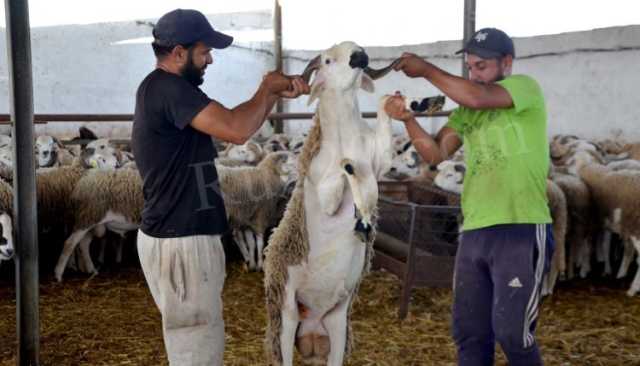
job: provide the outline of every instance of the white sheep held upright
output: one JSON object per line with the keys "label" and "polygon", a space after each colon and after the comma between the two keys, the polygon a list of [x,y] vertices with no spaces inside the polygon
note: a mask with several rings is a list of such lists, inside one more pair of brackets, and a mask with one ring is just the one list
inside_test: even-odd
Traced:
{"label": "white sheep held upright", "polygon": [[272,235],[266,250],[265,269],[265,283],[268,317],[267,346],[272,363],[276,365],[292,365],[295,344],[305,361],[321,362],[331,366],[341,365],[350,348],[351,338],[349,315],[362,276],[368,271],[375,232],[376,209],[378,194],[377,180],[389,169],[392,160],[391,121],[384,113],[379,116],[376,129],[372,130],[362,118],[357,99],[358,89],[373,90],[373,79],[384,75],[384,71],[368,69],[368,57],[362,48],[351,42],[345,42],[330,48],[312,61],[303,75],[308,75],[309,70],[318,70],[313,84],[309,102],[319,99],[313,127],[304,145],[298,166],[299,178],[283,219]]}

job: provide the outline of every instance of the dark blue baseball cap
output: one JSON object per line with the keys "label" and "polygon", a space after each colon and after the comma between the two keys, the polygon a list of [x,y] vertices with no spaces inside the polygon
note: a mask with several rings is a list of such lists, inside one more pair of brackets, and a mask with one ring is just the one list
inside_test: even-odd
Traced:
{"label": "dark blue baseball cap", "polygon": [[228,47],[233,41],[233,37],[214,30],[210,23],[202,13],[196,10],[186,9],[176,9],[162,16],[157,22],[153,29],[154,42],[159,45],[164,46],[170,46],[192,44],[199,41],[212,48],[221,49]]}
{"label": "dark blue baseball cap", "polygon": [[483,28],[475,33],[471,39],[467,43],[463,48],[455,53],[458,54],[463,52],[476,55],[484,59],[499,58],[509,55],[513,56],[515,59],[515,51],[512,39],[504,32],[495,28]]}

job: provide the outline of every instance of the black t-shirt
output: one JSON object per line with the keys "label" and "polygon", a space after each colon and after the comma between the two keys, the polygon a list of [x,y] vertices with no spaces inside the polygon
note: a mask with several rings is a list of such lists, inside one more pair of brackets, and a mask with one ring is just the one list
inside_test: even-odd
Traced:
{"label": "black t-shirt", "polygon": [[215,167],[213,162],[216,154],[211,137],[192,128],[190,124],[194,117],[211,101],[201,90],[179,76],[157,68],[144,79],[137,90],[132,139],[132,146],[137,166],[143,181],[144,206],[140,230],[151,236],[164,238],[188,236],[221,234],[228,230],[228,224]]}

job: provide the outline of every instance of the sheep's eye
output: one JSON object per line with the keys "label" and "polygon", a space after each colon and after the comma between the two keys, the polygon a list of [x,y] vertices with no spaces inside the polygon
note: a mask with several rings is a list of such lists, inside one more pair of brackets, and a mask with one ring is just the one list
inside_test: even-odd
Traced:
{"label": "sheep's eye", "polygon": [[327,65],[331,63],[331,60],[330,59],[326,59],[325,61],[325,65],[326,63]]}

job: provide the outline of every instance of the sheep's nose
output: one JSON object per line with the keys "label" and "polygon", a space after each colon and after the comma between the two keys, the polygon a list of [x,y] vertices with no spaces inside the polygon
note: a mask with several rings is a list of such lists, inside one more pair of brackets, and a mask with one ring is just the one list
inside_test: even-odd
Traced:
{"label": "sheep's nose", "polygon": [[15,250],[9,248],[5,249],[5,252],[6,256],[10,257],[11,259],[12,255],[13,257],[14,251]]}
{"label": "sheep's nose", "polygon": [[351,54],[349,65],[353,68],[359,68],[363,69],[367,67],[369,62],[369,58],[367,54],[363,51],[356,51]]}

